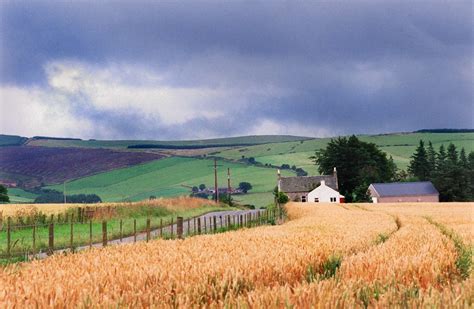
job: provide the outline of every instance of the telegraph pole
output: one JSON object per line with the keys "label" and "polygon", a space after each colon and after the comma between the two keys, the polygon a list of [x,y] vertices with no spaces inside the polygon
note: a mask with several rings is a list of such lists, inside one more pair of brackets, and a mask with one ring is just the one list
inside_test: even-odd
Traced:
{"label": "telegraph pole", "polygon": [[217,172],[217,160],[218,159],[214,158],[214,170],[215,186],[215,202],[217,203],[219,200],[218,195],[219,195],[218,191],[218,187]]}
{"label": "telegraph pole", "polygon": [[66,193],[66,181],[64,181],[63,184],[63,188],[64,204],[68,203],[67,202]]}
{"label": "telegraph pole", "polygon": [[230,201],[231,195],[231,183],[230,168],[228,168],[227,171],[228,183],[228,187],[227,189],[229,201]]}

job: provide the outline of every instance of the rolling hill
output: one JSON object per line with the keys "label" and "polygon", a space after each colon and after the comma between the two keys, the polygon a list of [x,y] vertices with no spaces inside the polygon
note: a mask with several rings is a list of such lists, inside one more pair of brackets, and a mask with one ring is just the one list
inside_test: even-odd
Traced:
{"label": "rolling hill", "polygon": [[[204,183],[209,186],[213,185],[212,157],[218,158],[220,163],[219,176],[224,187],[226,180],[225,172],[227,167],[232,168],[233,184],[243,181],[251,182],[255,187],[250,194],[236,197],[240,202],[260,206],[266,205],[272,201],[271,191],[275,184],[275,168],[267,168],[264,164],[276,166],[287,164],[302,168],[312,175],[318,174],[317,168],[309,158],[315,151],[326,146],[331,138],[312,138],[289,136],[251,136],[191,141],[86,141],[75,139],[42,138],[28,139],[27,146],[13,147],[27,152],[42,151],[44,156],[31,155],[34,166],[17,164],[17,168],[5,168],[5,164],[0,165],[0,179],[8,179],[12,177],[23,181],[40,176],[47,187],[62,190],[62,186],[53,185],[64,180],[71,180],[67,186],[68,194],[81,193],[96,193],[105,201],[138,200],[147,198],[151,195],[160,196],[176,196],[190,193],[190,187]],[[443,132],[439,133],[425,132],[377,135],[358,135],[361,140],[374,143],[393,158],[399,168],[406,169],[419,140],[431,141],[436,149],[441,145],[455,144],[459,148],[464,147],[467,152],[474,151],[474,132]],[[92,157],[102,157],[106,169],[99,168],[84,174],[81,172],[91,169],[90,162],[73,159],[95,151],[102,152]],[[120,165],[114,157],[106,156],[107,152],[118,153],[134,159],[144,156],[145,160],[139,160],[133,164]],[[151,148],[135,149],[126,149],[131,145],[139,144],[173,146],[186,149],[155,149]],[[31,200],[32,196],[27,192],[18,190],[14,192],[17,200]],[[240,159],[252,157],[263,165],[247,165]],[[0,164],[5,159],[3,152],[11,151],[10,147],[0,147]],[[285,175],[291,175],[294,171],[284,171]],[[56,163],[49,165],[47,158]],[[78,171],[70,174],[66,170]],[[156,160],[164,156],[168,158]]]}
{"label": "rolling hill", "polygon": [[[198,186],[203,183],[212,188],[214,183],[213,160],[177,157],[173,157],[155,161],[140,165],[116,170],[75,180],[66,185],[68,194],[89,193],[96,193],[105,201],[111,202],[116,201],[135,201],[147,199],[151,196],[161,196],[165,197],[191,194],[191,186]],[[237,186],[239,182],[247,181],[253,185],[252,193],[245,196],[235,196],[236,199],[248,204],[254,198],[260,201],[259,206],[266,205],[272,201],[272,191],[276,184],[276,170],[274,169],[251,166],[244,164],[219,161],[218,176],[220,187],[227,187],[227,168],[231,168],[232,180],[232,185]],[[48,188],[63,191],[63,185],[48,186]],[[291,171],[284,171],[284,175],[288,176],[293,175]]]}

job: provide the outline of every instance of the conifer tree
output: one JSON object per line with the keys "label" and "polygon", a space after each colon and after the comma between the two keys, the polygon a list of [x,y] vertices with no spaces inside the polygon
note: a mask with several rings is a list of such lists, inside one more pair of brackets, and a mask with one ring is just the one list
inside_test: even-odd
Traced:
{"label": "conifer tree", "polygon": [[412,159],[408,168],[408,171],[414,176],[423,181],[428,179],[430,175],[430,169],[426,150],[424,146],[424,143],[421,139],[415,153],[411,157]]}

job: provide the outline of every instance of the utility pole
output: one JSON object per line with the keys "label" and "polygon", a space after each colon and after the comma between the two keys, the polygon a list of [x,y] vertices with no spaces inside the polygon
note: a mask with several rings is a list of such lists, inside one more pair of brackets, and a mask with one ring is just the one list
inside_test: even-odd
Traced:
{"label": "utility pole", "polygon": [[64,181],[63,186],[64,186],[63,188],[64,204],[68,203],[67,202],[66,193],[66,181]]}
{"label": "utility pole", "polygon": [[229,201],[230,201],[231,195],[231,183],[230,168],[227,169],[228,183],[228,187],[227,189]]}
{"label": "utility pole", "polygon": [[214,170],[215,186],[215,202],[217,203],[219,200],[218,195],[219,195],[218,191],[218,187],[217,172],[217,160],[218,159],[214,158]]}

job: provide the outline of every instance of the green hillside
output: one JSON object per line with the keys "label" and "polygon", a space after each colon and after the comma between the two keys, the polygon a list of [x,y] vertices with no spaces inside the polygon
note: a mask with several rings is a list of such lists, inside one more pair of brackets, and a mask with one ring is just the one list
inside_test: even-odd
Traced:
{"label": "green hillside", "polygon": [[[190,194],[190,187],[203,183],[210,187],[214,187],[213,160],[189,158],[174,157],[155,161],[137,166],[112,171],[72,181],[66,185],[68,194],[91,193],[96,193],[105,201],[119,201],[128,200],[135,201],[149,198],[151,195],[164,197]],[[272,191],[276,183],[276,169],[257,167],[236,163],[230,163],[219,161],[218,176],[221,187],[227,187],[227,168],[231,169],[233,185],[238,185],[239,182],[246,181],[253,185],[252,193],[242,198],[251,204],[253,194],[260,206],[266,205],[272,201]],[[61,185],[47,187],[60,191],[64,190]],[[285,171],[284,175],[291,176],[291,172]]]}
{"label": "green hillside", "polygon": [[19,136],[12,135],[8,135],[0,134],[0,146],[16,146],[24,144],[27,140],[27,138]]}
{"label": "green hillside", "polygon": [[19,188],[8,188],[8,194],[11,203],[32,203],[37,196],[36,194],[29,192],[23,190]]}
{"label": "green hillside", "polygon": [[306,137],[282,135],[261,135],[257,136],[244,136],[224,138],[194,140],[172,141],[137,140],[85,140],[44,138],[36,139],[30,139],[27,144],[34,146],[61,147],[74,147],[97,148],[126,148],[130,146],[143,144],[150,145],[187,146],[200,146],[211,145],[215,146],[224,145],[253,145],[284,142],[304,140],[311,138]]}
{"label": "green hillside", "polygon": [[[311,174],[317,173],[317,169],[308,157],[313,155],[315,150],[324,148],[330,140],[330,138],[323,139],[314,139],[302,141],[278,143],[235,148],[215,153],[216,156],[236,160],[246,157],[254,157],[258,162],[279,165],[286,164],[295,165],[306,170]],[[406,169],[410,161],[410,157],[413,153],[421,138],[426,142],[431,141],[437,150],[442,143],[446,146],[451,142],[459,148],[464,147],[467,152],[474,151],[474,133],[405,133],[407,134],[367,135],[363,135],[357,136],[364,141],[374,143],[392,157],[399,168]]]}

